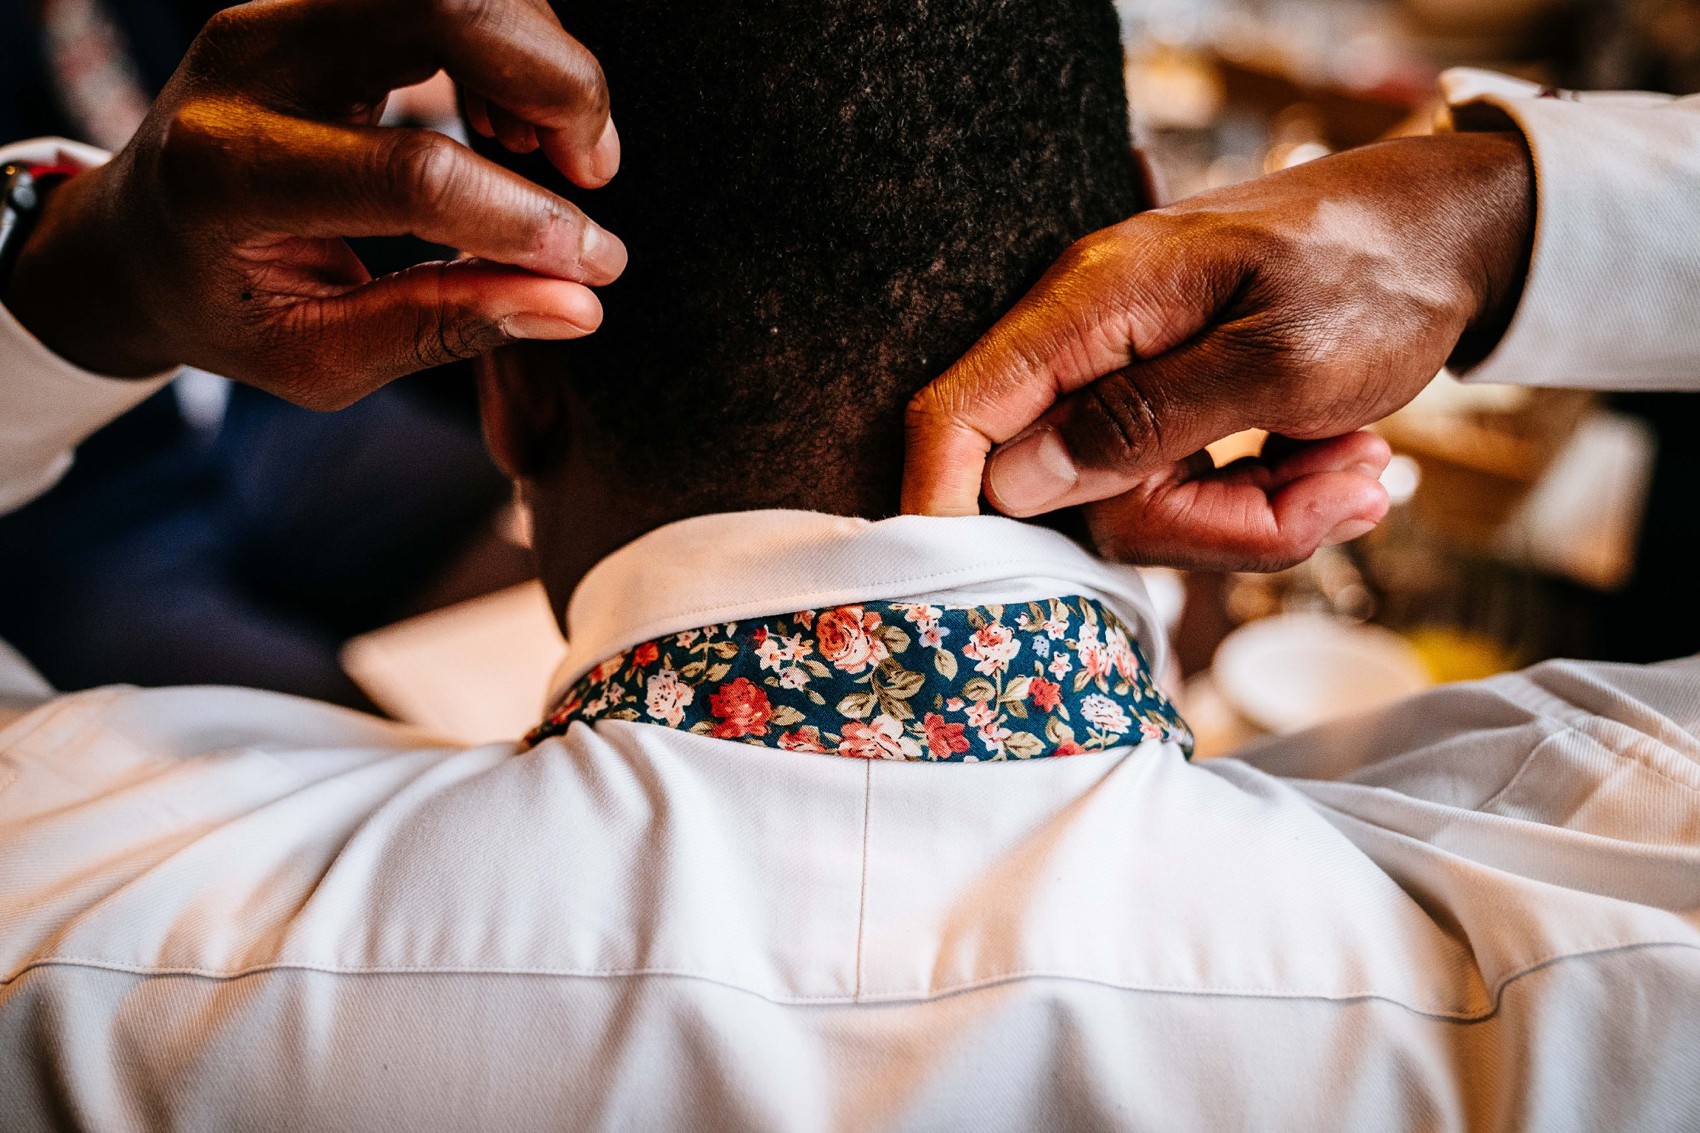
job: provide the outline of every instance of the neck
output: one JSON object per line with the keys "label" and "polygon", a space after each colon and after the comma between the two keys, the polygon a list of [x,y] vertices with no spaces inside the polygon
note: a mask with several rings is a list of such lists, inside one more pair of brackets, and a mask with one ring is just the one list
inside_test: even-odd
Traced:
{"label": "neck", "polygon": [[568,599],[583,577],[604,557],[655,529],[699,515],[783,508],[873,519],[897,514],[900,456],[877,453],[884,467],[866,467],[828,451],[821,454],[819,474],[808,476],[776,475],[770,470],[744,468],[734,459],[681,483],[657,483],[618,472],[623,463],[598,446],[572,444],[550,471],[522,483],[523,497],[532,514],[534,547],[543,581],[558,619],[563,616]]}

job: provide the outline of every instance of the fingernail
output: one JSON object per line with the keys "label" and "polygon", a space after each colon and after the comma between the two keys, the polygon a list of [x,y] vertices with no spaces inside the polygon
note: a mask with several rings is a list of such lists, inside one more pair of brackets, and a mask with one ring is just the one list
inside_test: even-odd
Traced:
{"label": "fingernail", "polygon": [[1066,447],[1055,430],[1045,427],[1033,431],[998,450],[992,457],[988,477],[988,493],[999,508],[1012,513],[1029,514],[1041,511],[1075,487],[1080,476]]}
{"label": "fingernail", "polygon": [[1372,521],[1361,519],[1355,519],[1343,522],[1336,527],[1323,542],[1323,546],[1333,546],[1349,542],[1362,536],[1374,528],[1376,524]]}
{"label": "fingernail", "polygon": [[1381,476],[1383,469],[1376,464],[1368,461],[1361,461],[1351,466],[1350,471],[1374,480]]}
{"label": "fingernail", "polygon": [[580,266],[607,280],[617,278],[626,267],[628,256],[623,242],[607,231],[593,224],[585,226],[581,239]]}
{"label": "fingernail", "polygon": [[558,340],[583,337],[595,328],[586,328],[561,317],[532,313],[520,313],[508,317],[503,323],[503,330],[511,339]]}
{"label": "fingernail", "polygon": [[619,170],[621,153],[618,135],[612,119],[610,118],[591,153],[591,169],[594,176],[599,182],[606,182],[612,179]]}

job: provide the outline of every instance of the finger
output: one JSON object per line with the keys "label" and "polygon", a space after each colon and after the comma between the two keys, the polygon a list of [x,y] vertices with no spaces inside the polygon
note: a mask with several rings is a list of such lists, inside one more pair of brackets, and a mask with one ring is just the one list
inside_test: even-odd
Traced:
{"label": "finger", "polygon": [[1389,501],[1377,478],[1389,455],[1384,441],[1368,433],[1310,443],[1272,466],[1249,458],[1192,481],[1156,477],[1125,495],[1088,506],[1087,515],[1100,549],[1111,557],[1145,564],[1221,570],[1276,570],[1304,560],[1322,546],[1357,537],[1372,528],[1385,515]]}
{"label": "finger", "polygon": [[[423,79],[440,67],[459,84],[527,123],[562,134],[563,143],[551,156],[570,179],[586,188],[605,184],[617,171],[617,151],[612,164],[603,140],[609,120],[609,97],[602,70],[593,55],[565,31],[549,6],[536,0],[424,0],[303,0],[287,5],[242,5],[232,15],[215,18],[217,36],[252,43],[300,42],[313,44],[311,60],[289,60],[288,73],[274,79],[291,108],[306,108],[321,116],[342,103],[372,101],[386,90]],[[292,24],[289,37],[279,36],[277,25]]]}
{"label": "finger", "polygon": [[[613,177],[621,163],[621,147],[618,133],[611,118],[592,150],[590,161],[592,167],[606,173],[575,178],[578,184],[587,188],[599,187]],[[546,155],[556,167],[565,170],[575,159],[574,141],[570,136],[560,131],[537,127],[537,136]]]}
{"label": "finger", "polygon": [[[240,201],[266,230],[310,238],[410,234],[472,255],[591,285],[610,283],[625,269],[626,251],[619,239],[591,222],[578,208],[527,179],[473,154],[469,149],[434,131],[320,124],[263,113],[237,120],[226,114],[187,113],[171,141],[185,191],[225,207]],[[232,149],[248,148],[247,159],[232,160]],[[196,155],[203,146],[213,153]]]}
{"label": "finger", "polygon": [[[909,403],[903,510],[922,514],[962,514],[976,511],[987,459],[994,447],[1018,436],[1065,396],[1144,358],[1159,356],[1198,332],[1233,295],[1243,271],[1234,254],[1220,254],[1211,246],[1193,250],[1189,260],[1162,220],[1143,215],[1079,242],[966,355]],[[1031,455],[1041,461],[1056,454],[1036,448]]]}
{"label": "finger", "polygon": [[601,321],[601,307],[593,292],[579,284],[539,277],[519,270],[478,261],[425,264],[374,281],[333,298],[303,302],[289,309],[281,318],[291,323],[289,341],[312,343],[310,356],[289,358],[290,373],[269,376],[269,387],[296,403],[318,410],[344,406],[399,376],[478,354],[519,339],[559,340],[580,337],[594,331]]}
{"label": "finger", "polygon": [[538,137],[531,125],[509,113],[498,105],[491,104],[488,108],[490,122],[496,137],[507,150],[516,153],[530,153],[539,148]]}
{"label": "finger", "polygon": [[1372,479],[1379,479],[1391,460],[1392,450],[1385,438],[1370,430],[1359,430],[1337,437],[1307,442],[1274,434],[1269,437],[1257,462],[1267,468],[1271,487],[1278,487],[1302,477],[1325,471],[1351,471]]}
{"label": "finger", "polygon": [[475,134],[487,138],[495,138],[495,132],[490,120],[487,100],[481,95],[462,89],[460,90],[462,110],[469,127]]}
{"label": "finger", "polygon": [[993,506],[1012,516],[1029,516],[1126,493],[1151,473],[1257,421],[1247,419],[1247,399],[1235,386],[1257,371],[1261,358],[1235,349],[1231,331],[1218,330],[1151,360],[1127,366],[1064,398],[1017,438],[989,454],[983,490]]}
{"label": "finger", "polygon": [[608,142],[611,130],[610,99],[602,69],[593,55],[564,30],[549,5],[520,3],[494,4],[465,0],[436,0],[442,14],[437,23],[443,66],[451,75],[519,119],[558,138],[548,156],[571,181],[589,189],[605,184],[619,171],[619,150]]}

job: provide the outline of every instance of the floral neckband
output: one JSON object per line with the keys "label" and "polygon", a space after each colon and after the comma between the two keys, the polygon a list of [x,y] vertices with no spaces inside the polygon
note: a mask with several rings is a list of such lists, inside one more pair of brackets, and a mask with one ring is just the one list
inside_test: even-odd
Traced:
{"label": "floral neckband", "polygon": [[639,644],[603,662],[573,685],[526,741],[532,744],[565,732],[574,721],[622,720],[655,724],[706,736],[801,752],[895,760],[969,762],[1071,755],[1150,741],[1178,743],[1190,758],[1192,733],[1154,682],[1143,654],[1114,613],[1095,600],[1075,596],[1019,605],[947,606],[885,602],[850,605],[693,629]]}

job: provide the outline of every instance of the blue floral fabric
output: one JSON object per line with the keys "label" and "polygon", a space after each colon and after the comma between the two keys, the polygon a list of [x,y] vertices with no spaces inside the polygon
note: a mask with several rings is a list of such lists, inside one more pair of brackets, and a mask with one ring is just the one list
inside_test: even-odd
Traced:
{"label": "blue floral fabric", "polygon": [[1077,596],[1024,604],[963,607],[884,602],[849,605],[693,629],[641,644],[603,662],[572,686],[554,711],[527,738],[531,744],[565,732],[573,721],[624,720],[657,724],[697,734],[802,752],[897,760],[969,762],[1071,755],[1153,740],[1178,743],[1190,757],[1193,737],[1172,704],[1154,684],[1145,657],[1117,617],[1100,602]]}

